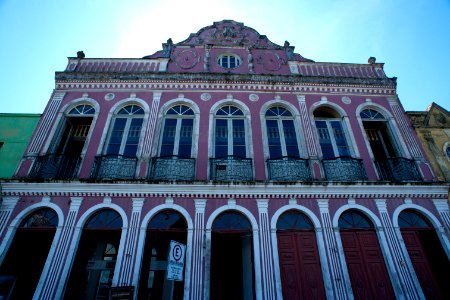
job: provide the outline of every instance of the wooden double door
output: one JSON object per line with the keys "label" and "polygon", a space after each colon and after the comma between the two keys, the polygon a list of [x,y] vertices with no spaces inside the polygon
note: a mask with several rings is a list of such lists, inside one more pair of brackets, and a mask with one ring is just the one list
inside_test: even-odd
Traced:
{"label": "wooden double door", "polygon": [[300,231],[283,231],[277,233],[280,267],[280,271],[282,286],[283,300],[296,299],[326,299],[322,272],[320,262],[315,232],[312,230]]}
{"label": "wooden double door", "polygon": [[340,230],[341,238],[346,262],[354,296],[355,299],[395,299],[395,297],[389,276],[386,267],[382,252],[379,245],[377,236],[375,230],[357,230],[351,229],[349,230]]}

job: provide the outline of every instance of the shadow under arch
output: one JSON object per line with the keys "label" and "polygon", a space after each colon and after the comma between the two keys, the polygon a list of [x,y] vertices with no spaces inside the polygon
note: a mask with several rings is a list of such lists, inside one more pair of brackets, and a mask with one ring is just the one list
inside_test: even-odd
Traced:
{"label": "shadow under arch", "polygon": [[8,299],[31,299],[38,285],[43,270],[48,269],[49,263],[48,261],[52,259],[52,246],[56,244],[59,238],[60,230],[57,225],[62,221],[56,210],[40,203],[34,207],[15,219],[15,223],[16,229],[8,250],[0,268],[0,276],[2,279],[2,295],[6,295]]}

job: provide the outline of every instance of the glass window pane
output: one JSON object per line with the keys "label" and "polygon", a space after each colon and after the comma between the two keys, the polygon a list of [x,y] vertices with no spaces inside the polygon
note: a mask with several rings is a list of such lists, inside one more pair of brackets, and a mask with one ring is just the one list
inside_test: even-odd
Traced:
{"label": "glass window pane", "polygon": [[136,118],[131,120],[131,124],[128,133],[127,140],[125,146],[123,155],[132,157],[136,156],[137,149],[138,147],[141,130],[143,119],[139,118]]}
{"label": "glass window pane", "polygon": [[161,146],[160,156],[164,156],[173,155],[174,144],[176,131],[176,126],[177,120],[175,119],[166,119],[165,121],[163,135],[162,139]]}
{"label": "glass window pane", "polygon": [[107,209],[108,210],[103,210],[97,213],[94,216],[93,215],[85,226],[85,228],[92,229],[118,229],[122,227],[122,219],[120,215],[115,211]]}
{"label": "glass window pane", "polygon": [[250,223],[247,218],[245,218],[242,214],[234,212],[225,212],[221,214],[220,214],[214,221],[212,225],[212,230],[251,230],[251,226]]}
{"label": "glass window pane", "polygon": [[338,150],[339,156],[350,156],[350,155],[346,139],[345,134],[342,128],[341,123],[340,121],[330,121],[331,126],[333,130],[333,133]]}
{"label": "glass window pane", "polygon": [[286,148],[286,152],[287,156],[299,157],[299,153],[297,139],[293,120],[284,120],[282,121],[283,127],[285,140]]}
{"label": "glass window pane", "polygon": [[167,210],[159,213],[152,218],[148,225],[148,229],[186,229],[187,227],[186,221],[184,219],[179,213],[174,211]]}
{"label": "glass window pane", "polygon": [[340,216],[338,223],[339,228],[343,228],[346,229],[351,228],[355,228],[364,229],[373,228],[373,226],[370,220],[360,212],[354,210],[350,210],[345,212]]}
{"label": "glass window pane", "polygon": [[225,119],[216,119],[215,136],[215,158],[220,157],[228,155],[228,131],[227,120]]}
{"label": "glass window pane", "polygon": [[307,216],[300,212],[296,211],[289,211],[287,212],[286,212],[281,216],[277,222],[277,229],[280,230],[307,230],[314,229],[312,222],[311,222]]}
{"label": "glass window pane", "polygon": [[234,119],[232,120],[233,128],[233,155],[239,156],[245,158],[246,156],[245,133],[244,120],[242,119]]}
{"label": "glass window pane", "polygon": [[179,141],[179,146],[178,155],[180,156],[187,157],[191,157],[192,139],[193,123],[193,119],[183,119],[181,125]]}
{"label": "glass window pane", "polygon": [[331,140],[326,121],[315,121],[319,137],[319,141],[324,159],[333,158],[335,157]]}
{"label": "glass window pane", "polygon": [[116,118],[114,122],[113,130],[112,130],[107,150],[107,154],[119,154],[121,144],[127,119],[123,118]]}
{"label": "glass window pane", "polygon": [[277,120],[266,120],[268,141],[269,151],[270,158],[274,159],[282,156],[282,152],[280,139],[279,132],[278,124]]}

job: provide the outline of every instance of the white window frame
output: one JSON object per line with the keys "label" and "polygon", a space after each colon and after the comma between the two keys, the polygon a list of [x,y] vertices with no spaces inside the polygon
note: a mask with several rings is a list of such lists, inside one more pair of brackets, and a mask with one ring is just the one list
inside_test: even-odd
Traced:
{"label": "white window frame", "polygon": [[[221,54],[218,56],[216,61],[218,66],[225,69],[235,69],[241,66],[242,62],[242,60],[238,55],[231,53],[223,53],[225,54]],[[234,58],[235,60],[235,65],[234,67],[230,67],[231,63],[231,58]]]}
{"label": "white window frame", "polygon": [[[145,124],[145,109],[141,105],[134,103],[131,103],[124,105],[117,109],[113,116],[111,121],[107,139],[103,151],[103,155],[108,155],[108,150],[111,138],[112,133],[117,119],[126,119],[125,128],[124,126],[123,133],[121,143],[118,153],[113,155],[124,155],[123,153],[126,146],[127,139],[128,135],[131,125],[132,120],[141,118],[142,120],[141,128],[140,130],[138,144],[136,152],[135,157],[139,157],[139,150],[142,140],[142,134]],[[126,115],[118,114],[118,112],[129,106],[137,106],[141,108],[143,114],[132,114]]]}
{"label": "white window frame", "polygon": [[334,155],[334,159],[335,158],[341,157],[338,147],[336,143],[336,137],[335,137],[333,129],[331,125],[331,122],[335,121],[339,122],[345,139],[348,151],[348,156],[353,157],[352,149],[349,140],[344,124],[343,120],[339,118],[329,118],[315,117],[314,119],[314,123],[316,128],[316,132],[318,136],[319,148],[322,154],[322,158],[324,157],[323,153],[322,148],[320,144],[320,136],[317,128],[316,121],[325,121],[325,123],[327,127],[328,134],[329,134],[333,150]]}
{"label": "white window frame", "polygon": [[[178,103],[171,106],[165,111],[161,128],[161,132],[159,142],[158,152],[158,156],[161,156],[162,141],[163,141],[166,122],[167,119],[175,119],[177,120],[175,132],[174,147],[172,155],[178,155],[181,130],[181,124],[183,119],[192,119],[193,121],[192,125],[191,146],[191,153],[190,158],[194,157],[194,152],[195,144],[194,146],[195,123],[196,119],[195,112],[190,106],[183,103]],[[173,115],[167,114],[169,110],[177,106],[185,106],[191,110],[193,114],[187,115],[181,115],[183,114]]]}
{"label": "white window frame", "polygon": [[[227,138],[227,156],[235,155],[233,152],[233,123],[232,125],[233,120],[243,120],[244,126],[244,136],[246,156],[245,158],[249,158],[249,148],[250,146],[248,142],[249,137],[248,134],[249,131],[245,113],[242,108],[232,103],[228,103],[220,106],[218,108],[214,113],[213,124],[213,130],[212,135],[213,139],[212,148],[212,157],[215,158],[216,148],[216,120],[223,119],[227,120],[227,131],[228,129]],[[217,112],[224,107],[228,107],[226,106],[231,106],[235,107],[241,111],[242,115],[235,116],[229,115],[227,116],[223,115],[217,116]]]}

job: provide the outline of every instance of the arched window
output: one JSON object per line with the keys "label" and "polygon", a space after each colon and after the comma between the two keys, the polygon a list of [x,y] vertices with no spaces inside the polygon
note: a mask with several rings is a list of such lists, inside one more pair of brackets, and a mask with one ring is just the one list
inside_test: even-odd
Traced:
{"label": "arched window", "polygon": [[268,145],[270,158],[273,159],[285,156],[299,157],[299,150],[294,122],[292,114],[286,109],[280,106],[275,106],[268,109],[265,115],[266,119]]}
{"label": "arched window", "polygon": [[277,222],[277,230],[309,230],[314,229],[314,227],[310,219],[304,214],[294,210],[291,210],[286,212],[281,215]]}
{"label": "arched window", "polygon": [[343,128],[342,120],[338,114],[333,110],[329,108],[324,107],[316,110],[314,113],[315,124],[318,132],[320,146],[322,151],[323,158],[326,159],[332,158],[339,157],[351,156],[351,154],[349,146],[345,132]]}
{"label": "arched window", "polygon": [[400,156],[393,140],[391,137],[391,133],[388,126],[388,123],[384,116],[379,112],[371,108],[361,111],[360,116],[363,122],[364,129],[370,144],[372,152],[374,156],[375,160],[384,159],[391,157],[395,157]]}
{"label": "arched window", "polygon": [[144,111],[139,105],[128,105],[118,111],[113,118],[112,127],[106,149],[106,154],[113,154],[122,155],[130,157],[135,157],[137,153],[144,115]]}
{"label": "arched window", "polygon": [[215,113],[215,129],[214,150],[214,154],[216,158],[232,155],[244,158],[247,156],[246,135],[246,131],[245,116],[241,109],[233,105],[224,105]]}
{"label": "arched window", "polygon": [[177,105],[170,108],[166,113],[164,119],[163,133],[161,139],[160,156],[178,155],[178,156],[190,158],[192,154],[193,136],[194,113],[192,109],[185,105]]}
{"label": "arched window", "polygon": [[247,231],[251,230],[251,225],[247,218],[241,214],[233,211],[231,212],[225,212],[219,215],[214,221],[212,225],[212,231]]}
{"label": "arched window", "polygon": [[85,226],[86,229],[120,229],[122,226],[122,219],[120,215],[115,211],[109,209],[105,209],[105,210],[100,211],[91,217]]}
{"label": "arched window", "polygon": [[177,211],[171,210],[165,210],[160,212],[152,218],[148,225],[148,229],[153,230],[186,230],[187,224],[184,218]]}
{"label": "arched window", "polygon": [[22,228],[53,228],[57,227],[58,222],[58,218],[56,213],[53,209],[47,208],[44,208],[37,210],[27,216],[27,218],[23,220],[20,226]]}
{"label": "arched window", "polygon": [[340,216],[338,223],[339,228],[344,229],[368,229],[373,228],[373,225],[371,221],[364,215],[358,211],[354,210],[349,210],[345,212]]}

